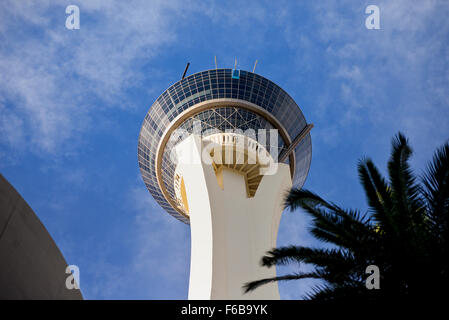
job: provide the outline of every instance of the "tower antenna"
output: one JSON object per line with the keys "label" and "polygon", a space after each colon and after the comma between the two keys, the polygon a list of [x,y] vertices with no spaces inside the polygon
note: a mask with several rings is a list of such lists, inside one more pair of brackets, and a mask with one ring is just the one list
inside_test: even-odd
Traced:
{"label": "tower antenna", "polygon": [[254,74],[258,61],[257,59],[256,59],[252,73],[253,72]]}
{"label": "tower antenna", "polygon": [[190,64],[189,62],[188,62],[185,68],[183,75],[182,74],[182,79],[184,79]]}
{"label": "tower antenna", "polygon": [[214,57],[215,63],[215,69],[217,69],[217,60],[216,56]]}

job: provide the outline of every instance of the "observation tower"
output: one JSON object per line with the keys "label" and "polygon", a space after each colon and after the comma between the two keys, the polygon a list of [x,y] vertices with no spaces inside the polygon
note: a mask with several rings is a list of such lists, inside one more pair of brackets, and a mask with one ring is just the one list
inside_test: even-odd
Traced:
{"label": "observation tower", "polygon": [[171,86],[157,98],[145,116],[138,140],[138,161],[144,183],[155,200],[170,214],[191,227],[191,255],[188,299],[279,299],[277,282],[271,283],[244,295],[242,287],[246,282],[276,276],[276,268],[260,267],[260,258],[269,250],[275,247],[285,193],[293,186],[302,187],[307,176],[311,160],[311,142],[310,131],[313,125],[307,123],[301,109],[287,93],[273,82],[255,73],[236,69],[211,69],[185,77]]}

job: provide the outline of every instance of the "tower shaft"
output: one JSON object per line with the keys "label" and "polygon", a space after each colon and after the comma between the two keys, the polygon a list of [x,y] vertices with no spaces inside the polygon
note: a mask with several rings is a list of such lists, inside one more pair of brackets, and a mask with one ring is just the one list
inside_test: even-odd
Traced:
{"label": "tower shaft", "polygon": [[[218,178],[213,165],[202,162],[202,141],[199,135],[191,135],[175,147],[179,160],[176,170],[182,177],[189,212],[191,229],[191,251],[189,299],[279,299],[278,287],[276,282],[263,286],[252,292],[244,295],[241,287],[247,282],[276,276],[276,267],[268,268],[260,266],[260,260],[265,253],[275,247],[280,218],[283,210],[283,196],[292,186],[290,171],[288,164],[278,163],[276,173],[262,176],[255,195],[248,197],[248,181],[243,174],[231,169],[223,167]],[[188,161],[181,160],[188,155]]]}

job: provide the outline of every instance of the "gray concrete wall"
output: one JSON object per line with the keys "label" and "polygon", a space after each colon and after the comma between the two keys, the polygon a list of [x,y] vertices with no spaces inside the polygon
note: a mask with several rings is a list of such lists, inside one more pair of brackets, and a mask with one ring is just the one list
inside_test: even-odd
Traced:
{"label": "gray concrete wall", "polygon": [[70,290],[65,287],[66,280],[69,275],[65,273],[67,265],[66,261],[48,232],[31,208],[9,182],[0,174],[0,299],[83,299],[80,290],[74,289]]}

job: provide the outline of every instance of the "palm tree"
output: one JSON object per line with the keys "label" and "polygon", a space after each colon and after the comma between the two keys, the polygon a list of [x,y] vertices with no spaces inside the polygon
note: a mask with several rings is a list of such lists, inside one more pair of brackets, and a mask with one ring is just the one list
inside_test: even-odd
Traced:
{"label": "palm tree", "polygon": [[[389,181],[385,180],[371,160],[366,158],[359,161],[358,168],[360,180],[365,192],[369,208],[364,214],[357,210],[348,210],[326,201],[310,191],[293,188],[286,197],[285,206],[291,210],[301,208],[312,217],[311,233],[318,239],[328,244],[323,248],[314,248],[299,246],[282,247],[271,250],[260,260],[263,266],[269,267],[297,262],[315,266],[312,272],[303,272],[245,283],[245,292],[251,291],[264,284],[275,281],[302,279],[320,279],[322,284],[316,286],[304,297],[310,299],[327,300],[348,299],[384,299],[414,297],[429,297],[448,284],[448,228],[449,206],[449,147],[448,143],[436,151],[424,174],[418,178],[414,175],[408,163],[413,152],[403,134],[399,133],[393,138],[391,156],[388,163]],[[365,282],[368,276],[366,269],[369,264],[378,266],[380,273],[380,290],[367,290]]]}

